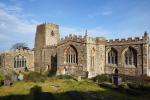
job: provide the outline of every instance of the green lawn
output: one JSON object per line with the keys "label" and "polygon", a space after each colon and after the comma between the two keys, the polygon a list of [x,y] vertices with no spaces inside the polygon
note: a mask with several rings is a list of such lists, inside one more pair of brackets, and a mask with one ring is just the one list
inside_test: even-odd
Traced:
{"label": "green lawn", "polygon": [[92,81],[87,79],[82,81],[78,82],[72,79],[64,79],[48,78],[44,83],[36,82],[38,83],[30,82],[17,82],[15,83],[11,86],[4,86],[0,87],[0,100],[42,100],[40,99],[44,100],[45,98],[51,100],[55,99],[56,100],[92,100],[90,99],[96,100],[94,99],[101,100],[150,100],[150,93],[149,93],[142,95],[133,96],[125,93],[121,93],[117,91],[100,87],[98,84]]}

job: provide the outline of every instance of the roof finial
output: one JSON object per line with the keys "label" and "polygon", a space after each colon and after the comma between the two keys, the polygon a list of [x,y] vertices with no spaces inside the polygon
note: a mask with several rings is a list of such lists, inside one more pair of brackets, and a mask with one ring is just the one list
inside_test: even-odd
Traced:
{"label": "roof finial", "polygon": [[148,34],[146,30],[144,33],[145,38],[146,37],[147,37]]}
{"label": "roof finial", "polygon": [[85,31],[85,36],[87,37],[88,36],[87,29]]}

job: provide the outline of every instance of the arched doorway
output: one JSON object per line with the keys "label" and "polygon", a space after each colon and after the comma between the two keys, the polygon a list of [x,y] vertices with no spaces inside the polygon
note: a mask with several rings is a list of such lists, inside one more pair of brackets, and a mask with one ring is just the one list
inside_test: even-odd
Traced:
{"label": "arched doorway", "polygon": [[51,63],[50,64],[52,65],[48,65],[49,71],[48,69],[49,73],[49,76],[55,76],[57,71],[57,54],[53,55],[51,55]]}
{"label": "arched doorway", "polygon": [[117,68],[114,70],[114,74],[117,75],[118,75],[119,70]]}

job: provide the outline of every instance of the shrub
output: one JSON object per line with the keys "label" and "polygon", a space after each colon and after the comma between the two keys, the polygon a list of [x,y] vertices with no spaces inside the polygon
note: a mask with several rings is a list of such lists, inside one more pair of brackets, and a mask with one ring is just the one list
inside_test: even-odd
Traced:
{"label": "shrub", "polygon": [[3,73],[0,73],[0,80],[4,80],[5,76],[4,77]]}
{"label": "shrub", "polygon": [[0,86],[3,86],[4,85],[4,81],[5,77],[2,72],[1,74],[0,72]]}
{"label": "shrub", "polygon": [[5,79],[7,80],[11,80],[11,75],[5,75]]}
{"label": "shrub", "polygon": [[102,83],[98,85],[105,88],[115,89],[116,87],[114,85],[106,83]]}
{"label": "shrub", "polygon": [[25,67],[25,71],[28,72],[29,71],[27,67]]}
{"label": "shrub", "polygon": [[39,82],[44,82],[45,81],[47,76],[41,74],[37,72],[31,72],[25,75],[24,76],[24,80],[26,81]]}
{"label": "shrub", "polygon": [[117,91],[121,92],[125,92],[130,88],[126,85],[128,84],[122,84],[117,86]]}
{"label": "shrub", "polygon": [[126,85],[130,86],[128,87],[135,90],[146,91],[150,91],[150,86],[142,84],[129,83]]}
{"label": "shrub", "polygon": [[132,89],[137,89],[138,88],[137,84],[129,83],[127,83],[128,87]]}
{"label": "shrub", "polygon": [[117,87],[114,85],[106,83],[102,83],[98,85],[105,88],[108,88],[116,91],[122,93],[126,93],[130,95],[134,95],[135,96],[144,94],[143,93],[143,92],[135,90],[135,89],[128,88],[127,86],[122,84],[123,85],[120,85]]}
{"label": "shrub", "polygon": [[108,75],[104,74],[100,75],[98,75],[92,78],[93,81],[98,82],[106,82],[110,81],[110,79]]}
{"label": "shrub", "polygon": [[57,76],[56,77],[56,78],[61,79],[74,79],[72,76],[68,75],[59,75]]}
{"label": "shrub", "polygon": [[136,96],[144,94],[142,92],[132,89],[128,88],[127,90],[126,88],[126,93],[132,95]]}
{"label": "shrub", "polygon": [[0,86],[3,86],[4,84],[4,80],[0,80]]}

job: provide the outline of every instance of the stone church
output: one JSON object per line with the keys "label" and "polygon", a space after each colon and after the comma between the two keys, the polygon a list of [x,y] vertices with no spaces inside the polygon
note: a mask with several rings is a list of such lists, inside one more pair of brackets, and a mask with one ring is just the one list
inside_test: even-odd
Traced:
{"label": "stone church", "polygon": [[[58,25],[50,23],[45,23],[37,26],[35,40],[35,45],[33,49],[29,55],[31,55],[31,56],[27,58],[28,54],[23,56],[27,59],[26,60],[27,66],[28,68],[38,72],[45,72],[50,71],[48,72],[56,71],[57,76],[58,75],[63,74],[76,75],[80,75],[84,72],[88,72],[88,77],[92,77],[97,75],[106,73],[107,74],[112,74],[116,73],[126,75],[132,76],[136,76],[145,75],[150,76],[149,47],[149,39],[148,34],[146,31],[142,37],[137,37],[133,38],[129,37],[128,39],[121,39],[109,40],[109,41],[105,38],[101,37],[97,37],[93,38],[88,36],[87,32],[86,31],[84,36],[80,36],[69,34],[71,35],[64,37],[66,38],[60,38],[59,27]],[[12,58],[9,68],[14,69],[16,69],[20,66],[16,67],[15,57],[21,57],[23,50],[22,53],[16,53]],[[8,68],[8,66],[1,63],[3,58],[1,53],[0,60],[0,66],[3,65],[3,68]],[[11,60],[5,60],[8,62]],[[34,67],[34,69],[31,68]]]}

